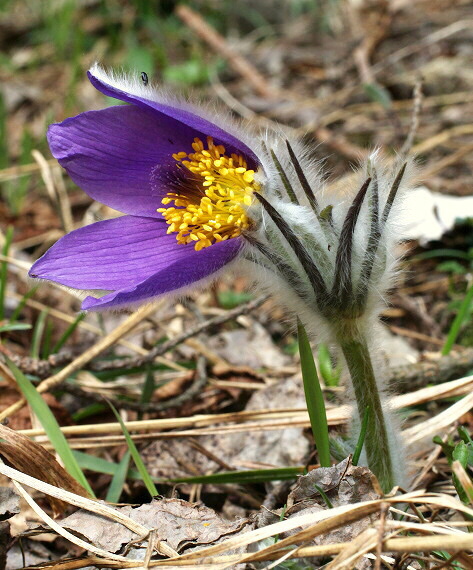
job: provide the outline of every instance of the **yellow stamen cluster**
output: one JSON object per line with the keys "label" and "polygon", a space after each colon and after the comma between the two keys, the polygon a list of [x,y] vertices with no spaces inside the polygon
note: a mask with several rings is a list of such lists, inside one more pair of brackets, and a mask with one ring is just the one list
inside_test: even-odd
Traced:
{"label": "yellow stamen cluster", "polygon": [[173,155],[179,166],[188,170],[194,175],[188,179],[195,187],[189,193],[169,192],[161,202],[166,205],[174,201],[174,207],[158,208],[169,225],[168,233],[176,232],[179,245],[195,242],[195,250],[200,250],[217,242],[237,237],[244,230],[248,229],[250,224],[245,208],[252,204],[253,194],[261,186],[254,179],[254,171],[248,169],[245,159],[239,155],[226,156],[224,146],[214,144],[212,137],[207,137],[207,149],[199,138],[195,138],[192,147],[195,152],[189,154],[182,152]]}

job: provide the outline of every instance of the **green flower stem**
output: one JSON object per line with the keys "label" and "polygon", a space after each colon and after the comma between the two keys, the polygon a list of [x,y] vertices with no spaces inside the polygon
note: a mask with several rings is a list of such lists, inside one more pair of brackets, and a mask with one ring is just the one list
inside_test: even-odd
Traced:
{"label": "green flower stem", "polygon": [[340,344],[350,373],[355,393],[360,421],[362,421],[367,407],[370,411],[364,444],[370,469],[377,477],[384,492],[389,492],[394,485],[393,466],[387,427],[383,411],[370,354],[365,340],[361,338],[340,339]]}

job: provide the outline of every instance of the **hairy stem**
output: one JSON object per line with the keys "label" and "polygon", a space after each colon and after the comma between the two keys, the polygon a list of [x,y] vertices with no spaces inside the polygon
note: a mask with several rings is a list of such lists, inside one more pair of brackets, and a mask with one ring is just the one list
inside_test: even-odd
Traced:
{"label": "hairy stem", "polygon": [[370,415],[365,438],[365,447],[369,467],[378,479],[384,492],[389,492],[395,484],[393,470],[392,457],[387,427],[373,366],[367,344],[364,338],[358,337],[346,339],[340,339],[340,343],[351,377],[357,403],[359,417],[361,423],[366,409],[370,408]]}

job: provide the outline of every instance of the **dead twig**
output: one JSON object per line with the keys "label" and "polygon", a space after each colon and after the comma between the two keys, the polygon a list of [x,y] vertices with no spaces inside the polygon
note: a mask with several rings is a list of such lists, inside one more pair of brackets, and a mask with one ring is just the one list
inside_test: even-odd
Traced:
{"label": "dead twig", "polygon": [[249,83],[258,94],[265,98],[269,98],[275,95],[275,90],[269,85],[267,81],[252,64],[227,43],[228,42],[196,12],[186,5],[179,5],[176,9],[177,16],[218,54],[224,57],[232,68]]}
{"label": "dead twig", "polygon": [[[190,328],[183,333],[155,347],[146,353],[132,357],[103,362],[84,362],[82,367],[95,372],[140,367],[151,362],[190,338],[210,328],[221,325],[230,320],[249,313],[259,307],[267,300],[269,296],[263,295],[224,313]],[[46,360],[40,360],[27,357],[19,357],[4,348],[0,348],[23,372],[43,377],[48,376],[56,366],[63,366],[72,361],[74,357],[73,353],[69,350],[51,356]]]}
{"label": "dead twig", "polygon": [[[91,360],[109,348],[121,338],[132,330],[144,319],[155,312],[158,307],[158,303],[153,303],[144,306],[139,309],[108,335],[100,340],[86,351],[75,359],[68,365],[57,373],[51,376],[40,383],[37,389],[41,394],[58,385],[66,379],[74,372],[80,369]],[[0,413],[0,421],[22,408],[26,403],[26,399],[21,399],[1,412]]]}
{"label": "dead twig", "polygon": [[461,377],[469,371],[473,366],[473,349],[465,349],[464,351],[441,357],[436,360],[424,361],[406,366],[402,366],[390,369],[390,376],[389,385],[398,392],[403,393],[413,391],[429,384],[440,384]]}
{"label": "dead twig", "polygon": [[313,132],[318,141],[333,149],[333,150],[351,160],[359,162],[368,157],[370,151],[352,144],[343,136],[334,134],[328,129],[324,127],[319,127]]}
{"label": "dead twig", "polygon": [[404,144],[401,149],[400,154],[404,161],[407,158],[413,145],[415,136],[418,130],[421,110],[422,109],[423,95],[422,87],[423,83],[421,76],[415,84],[413,98],[413,107],[410,130]]}
{"label": "dead twig", "polygon": [[71,207],[63,180],[56,166],[54,170],[51,165],[37,149],[32,151],[32,156],[38,164],[41,170],[41,174],[52,203],[57,209],[64,231],[67,233],[74,229]]}

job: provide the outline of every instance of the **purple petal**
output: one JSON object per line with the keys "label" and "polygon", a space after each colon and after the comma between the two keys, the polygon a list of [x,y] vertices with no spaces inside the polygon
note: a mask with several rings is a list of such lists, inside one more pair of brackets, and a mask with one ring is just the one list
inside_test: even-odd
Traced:
{"label": "purple petal", "polygon": [[[144,281],[156,273],[162,271],[180,260],[199,259],[192,244],[182,245],[177,243],[175,234],[166,234],[168,227],[164,220],[126,216],[99,222],[76,230],[64,236],[41,257],[31,268],[30,276],[54,281],[78,289],[101,289],[113,291],[133,286]],[[210,245],[209,250],[215,247]]]}
{"label": "purple petal", "polygon": [[175,106],[167,104],[155,99],[156,95],[151,87],[141,87],[132,86],[129,91],[124,91],[125,86],[113,85],[114,81],[110,79],[97,67],[87,73],[93,86],[107,96],[136,105],[141,108],[152,109],[159,120],[165,116],[172,119],[177,123],[189,126],[192,130],[205,133],[204,137],[209,136],[213,137],[216,143],[224,145],[227,153],[243,154],[248,161],[251,168],[256,168],[260,162],[252,150],[237,137],[194,112],[186,105],[179,103]]}
{"label": "purple petal", "polygon": [[152,175],[156,166],[174,167],[173,153],[182,151],[191,152],[193,139],[197,136],[206,138],[203,134],[165,115],[159,115],[151,110],[128,106],[116,106],[99,111],[90,111],[50,126],[48,132],[48,140],[53,155],[68,172],[74,182],[95,199],[121,212],[143,216],[160,217],[156,210],[162,206],[161,199],[168,191],[165,187],[156,188],[157,178]]}
{"label": "purple petal", "polygon": [[187,249],[187,255],[169,264],[166,268],[156,272],[145,280],[138,284],[106,295],[98,299],[90,296],[85,299],[82,304],[82,310],[97,310],[137,304],[151,300],[160,295],[173,291],[179,291],[204,279],[222,268],[236,257],[242,246],[242,240],[235,238],[215,244],[198,252]]}

